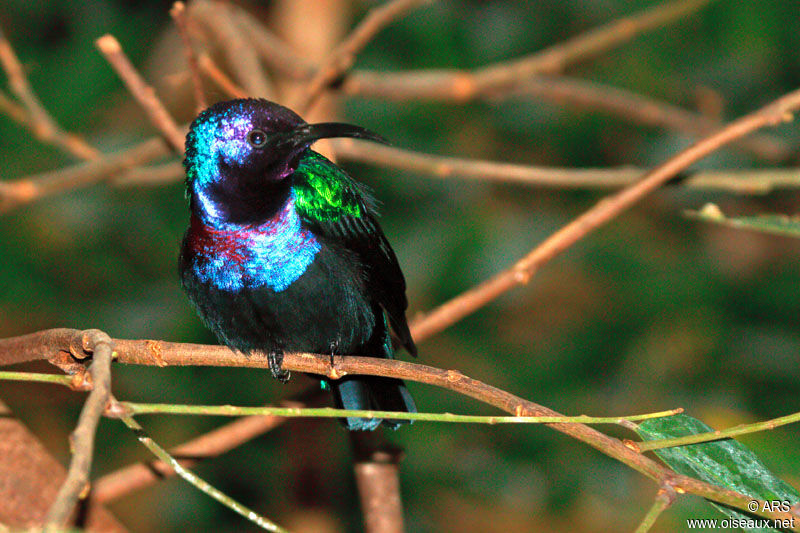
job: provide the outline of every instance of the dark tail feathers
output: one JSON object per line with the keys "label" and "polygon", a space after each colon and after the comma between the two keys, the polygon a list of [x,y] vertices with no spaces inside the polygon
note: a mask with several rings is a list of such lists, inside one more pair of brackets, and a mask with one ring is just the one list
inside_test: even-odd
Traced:
{"label": "dark tail feathers", "polygon": [[[328,382],[337,408],[356,410],[396,411],[407,412],[417,412],[415,404],[403,381],[398,379],[381,377],[352,376]],[[394,429],[411,421],[400,420],[347,417],[341,421],[348,430],[374,430],[382,423],[386,426]]]}

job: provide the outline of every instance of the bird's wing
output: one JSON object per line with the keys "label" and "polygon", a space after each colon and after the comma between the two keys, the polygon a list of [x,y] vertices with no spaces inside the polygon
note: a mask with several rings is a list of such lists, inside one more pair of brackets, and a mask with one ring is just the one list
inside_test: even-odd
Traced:
{"label": "bird's wing", "polygon": [[416,348],[411,337],[405,315],[407,304],[405,280],[395,255],[376,220],[377,214],[374,203],[364,186],[357,183],[336,165],[318,153],[309,150],[302,159],[293,179],[296,209],[303,220],[318,234],[333,239],[357,254],[366,269],[368,288],[385,311],[392,327],[402,344],[412,355],[416,355]]}

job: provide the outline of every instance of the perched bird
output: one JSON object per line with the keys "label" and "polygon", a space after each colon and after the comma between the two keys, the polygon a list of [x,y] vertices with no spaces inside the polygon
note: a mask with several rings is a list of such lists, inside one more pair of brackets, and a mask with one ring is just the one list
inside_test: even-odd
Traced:
{"label": "perched bird", "polygon": [[[384,142],[380,136],[357,126],[339,123],[308,124],[290,109],[263,99],[240,99],[214,104],[195,119],[186,138],[185,171],[191,214],[180,257],[181,284],[203,320],[223,344],[246,354],[257,351],[268,355],[272,376],[284,382],[290,377],[281,367],[284,351],[393,358],[389,325],[409,354],[417,355],[405,316],[407,305],[405,280],[394,253],[377,222],[375,204],[365,187],[309,146],[319,138],[352,137]],[[335,403],[340,408],[416,412],[414,403],[402,380],[378,377],[351,376],[322,383],[333,392]],[[382,423],[395,429],[402,421],[349,417],[343,423],[350,430],[372,430]]]}

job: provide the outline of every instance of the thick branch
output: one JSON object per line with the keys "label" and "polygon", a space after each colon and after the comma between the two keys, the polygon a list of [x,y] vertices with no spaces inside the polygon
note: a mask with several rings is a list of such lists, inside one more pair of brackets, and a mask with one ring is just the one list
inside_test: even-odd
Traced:
{"label": "thick branch", "polygon": [[[283,369],[326,376],[330,379],[337,379],[350,374],[374,375],[404,379],[441,387],[468,396],[517,416],[563,416],[557,412],[466,376],[455,370],[447,370],[401,361],[366,357],[336,356],[331,365],[331,356],[305,353],[285,353]],[[582,424],[553,423],[548,426],[585,443],[640,472],[661,484],[667,482],[677,489],[746,511],[751,497],[675,473],[649,458],[638,453],[618,440]],[[246,356],[232,352],[228,347],[172,343],[163,341],[114,339],[117,361],[122,363],[163,366],[176,365],[270,368],[267,355],[254,354]],[[62,353],[69,353],[71,341],[77,330],[46,330],[21,337],[0,340],[0,364],[49,358],[58,361]],[[760,513],[767,518],[790,519],[792,514],[775,511]]]}

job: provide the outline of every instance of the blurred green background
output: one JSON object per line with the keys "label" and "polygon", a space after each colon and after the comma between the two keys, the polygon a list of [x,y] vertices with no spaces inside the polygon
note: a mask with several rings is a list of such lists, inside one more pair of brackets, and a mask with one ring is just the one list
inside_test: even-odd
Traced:
{"label": "blurred green background", "polygon": [[[531,282],[420,345],[420,363],[453,369],[568,414],[620,415],[679,407],[716,428],[800,411],[800,241],[708,226],[680,214],[714,201],[727,213],[798,213],[800,193],[787,189],[757,197],[671,186],[661,190],[548,265]],[[116,337],[214,343],[179,288],[175,261],[188,215],[181,183],[158,187],[121,188],[99,185],[39,201],[0,217],[0,337],[55,327],[100,328]],[[622,465],[545,427],[415,424],[387,436],[407,451],[401,470],[408,531],[632,531],[649,506],[657,487]],[[384,205],[382,224],[401,261],[409,283],[410,317],[436,306],[506,267],[602,196],[598,191],[570,191],[429,177],[348,163],[349,172],[372,187]],[[174,32],[165,1],[5,0],[0,8],[0,24],[19,55],[41,100],[65,129],[80,133],[105,151],[117,150],[154,134],[92,42],[111,32],[159,89],[179,70],[163,58],[182,54],[164,34]],[[697,110],[709,93],[720,97],[723,118],[735,118],[800,85],[800,20],[795,2],[717,2],[682,21],[648,33],[568,72]],[[339,117],[380,132],[398,146],[432,153],[565,167],[653,166],[689,144],[691,138],[612,117],[521,98],[496,103],[440,104],[341,98]],[[472,68],[530,53],[654,3],[612,0],[547,0],[535,2],[435,2],[384,30],[358,58],[357,66],[371,69]],[[358,531],[361,526],[346,434],[333,420],[294,421],[198,468],[198,472],[222,490],[283,525],[301,531]],[[259,370],[118,367],[114,369],[114,395],[127,400],[254,405],[280,400],[312,383],[301,375],[283,387]],[[254,527],[175,478],[111,504],[111,509],[134,531],[247,531]],[[74,424],[83,397],[56,387],[3,383],[0,395],[61,460],[69,459],[67,436]],[[1,180],[9,180],[74,162],[6,118],[0,117]],[[800,487],[799,427],[791,426],[742,438],[781,478]],[[120,423],[106,419],[100,425],[96,475],[149,456]],[[147,417],[141,422],[161,444],[173,446],[221,422],[198,417]],[[483,405],[442,390],[410,384],[421,411],[493,413]],[[685,517],[716,517],[716,512],[696,497],[684,497],[657,522],[657,531],[683,530]],[[722,149],[694,168],[758,168],[767,165],[736,149]],[[339,16],[349,28],[374,4],[354,2]],[[244,4],[269,22],[282,3]],[[799,129],[791,123],[771,132],[797,145]],[[181,120],[191,119],[189,107],[175,109]]]}

